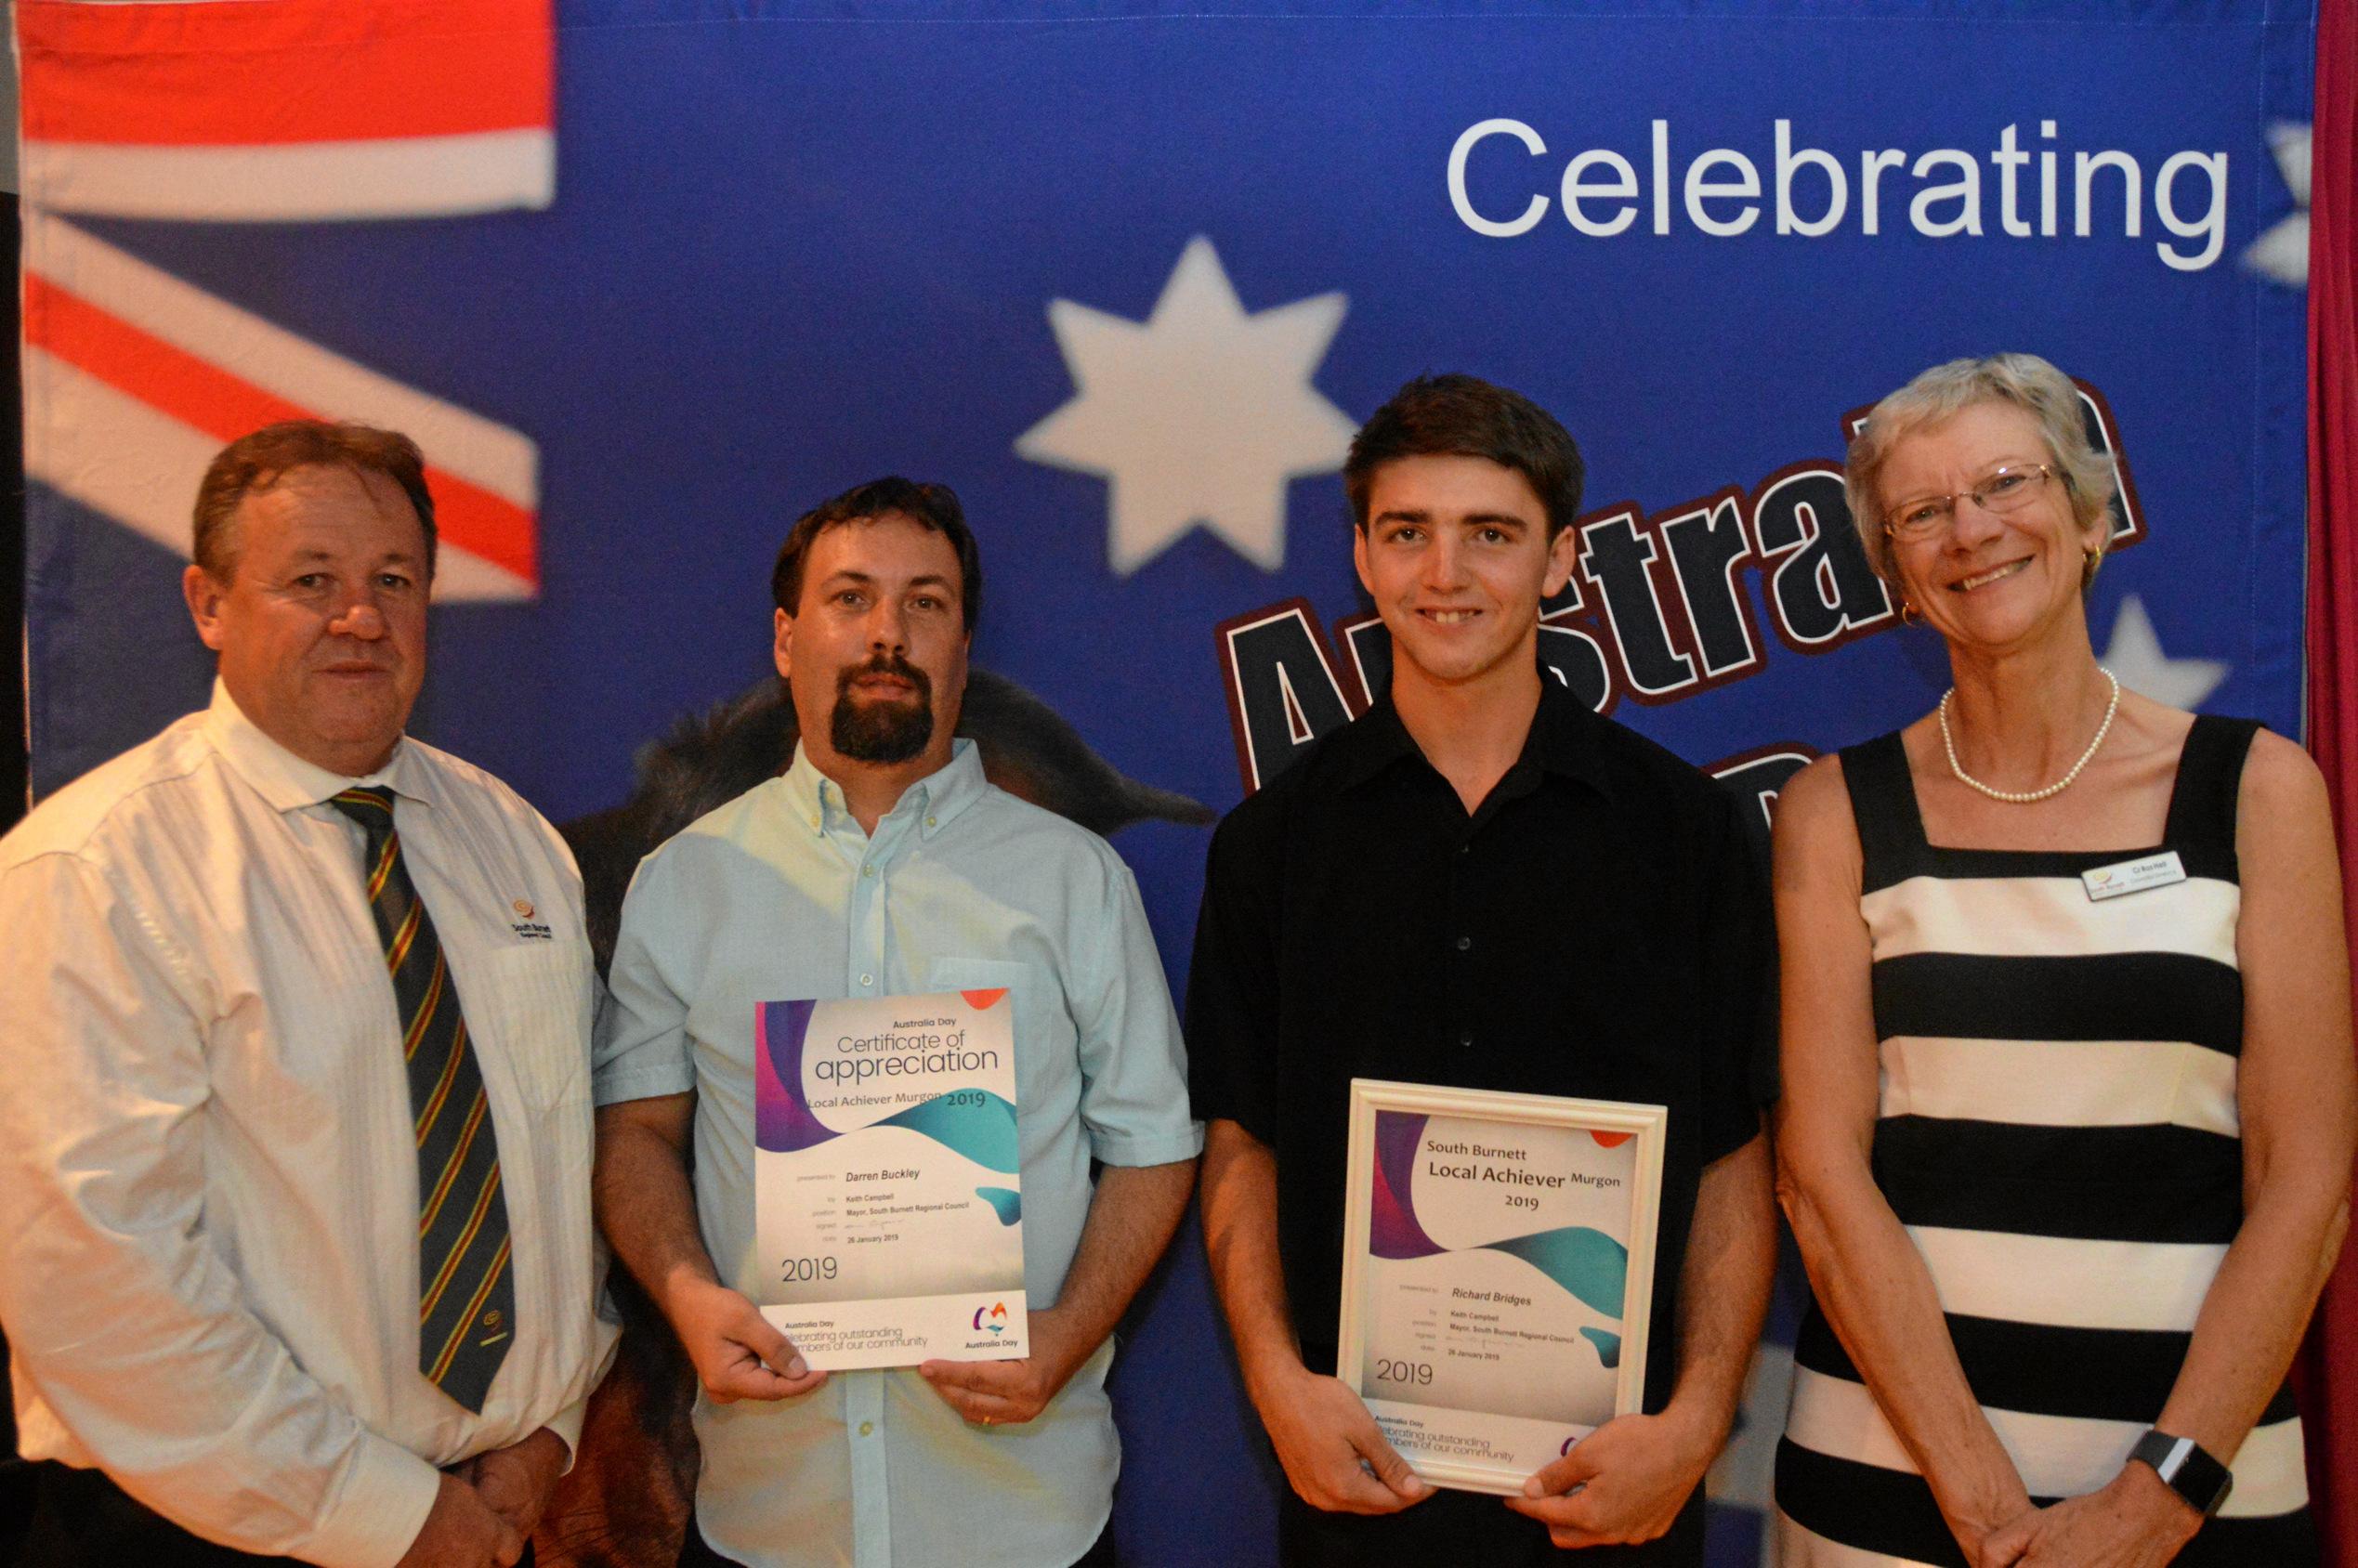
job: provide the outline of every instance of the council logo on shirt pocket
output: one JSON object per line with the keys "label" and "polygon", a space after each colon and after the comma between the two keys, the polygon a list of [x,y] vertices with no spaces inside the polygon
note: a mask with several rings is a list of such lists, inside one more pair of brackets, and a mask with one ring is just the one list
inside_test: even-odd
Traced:
{"label": "council logo on shirt pocket", "polygon": [[510,901],[508,908],[511,915],[510,929],[521,940],[548,942],[554,940],[554,929],[543,917],[543,913],[530,898],[518,896]]}

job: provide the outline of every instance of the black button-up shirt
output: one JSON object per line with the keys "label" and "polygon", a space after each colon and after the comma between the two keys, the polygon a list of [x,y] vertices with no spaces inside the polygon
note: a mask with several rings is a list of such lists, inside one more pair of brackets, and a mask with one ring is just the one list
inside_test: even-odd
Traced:
{"label": "black button-up shirt", "polygon": [[1276,1153],[1279,1242],[1296,1331],[1312,1371],[1333,1371],[1338,1330],[1349,1082],[1354,1077],[1657,1104],[1669,1108],[1644,1407],[1660,1410],[1675,1384],[1677,1287],[1701,1169],[1753,1137],[1771,1079],[1773,935],[1759,856],[1734,796],[1660,747],[1598,715],[1543,677],[1543,697],[1519,760],[1472,815],[1414,743],[1387,699],[1319,745],[1223,820],[1212,846],[1188,989],[1186,1027],[1195,1115],[1235,1120]]}

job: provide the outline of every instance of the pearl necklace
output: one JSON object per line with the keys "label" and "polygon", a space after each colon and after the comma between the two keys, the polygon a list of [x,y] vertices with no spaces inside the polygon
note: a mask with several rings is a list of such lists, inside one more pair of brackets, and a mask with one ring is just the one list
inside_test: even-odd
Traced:
{"label": "pearl necklace", "polygon": [[2028,804],[2052,797],[2071,786],[2103,744],[2116,715],[2121,685],[2110,670],[2099,667],[2112,686],[2106,714],[2085,751],[2058,781],[2036,791],[2019,792],[1998,790],[1968,775],[1959,763],[1949,723],[1949,704],[1955,694],[1954,686],[1945,694],[1936,712],[1948,764],[1956,779],[1989,798],[2011,804]]}

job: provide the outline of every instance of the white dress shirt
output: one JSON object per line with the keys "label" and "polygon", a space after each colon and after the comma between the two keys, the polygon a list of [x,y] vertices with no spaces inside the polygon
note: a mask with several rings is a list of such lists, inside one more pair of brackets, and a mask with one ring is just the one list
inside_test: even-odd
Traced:
{"label": "white dress shirt", "polygon": [[588,1205],[592,1134],[587,1039],[595,991],[578,876],[569,851],[539,815],[495,777],[408,738],[369,780],[393,789],[405,864],[439,931],[489,1094],[514,1246],[517,1336],[478,1416],[448,1398],[418,1371],[417,1162],[393,989],[360,873],[362,830],[325,801],[352,781],[303,762],[259,732],[216,684],[212,705],[57,792],[0,843],[0,1294],[23,1456],[101,1469],[134,1496],[193,1533],[249,1552],[367,1568],[395,1563],[427,1517],[442,1467],[550,1426],[571,1445],[614,1335],[593,1313],[598,1276]]}
{"label": "white dress shirt", "polygon": [[[596,1048],[596,1091],[601,1104],[696,1091],[694,1190],[703,1234],[721,1280],[757,1300],[764,1274],[754,1251],[753,1021],[762,1001],[901,995],[1004,987],[1014,993],[1025,1289],[1035,1311],[1058,1300],[1094,1197],[1089,1163],[1146,1167],[1194,1158],[1202,1136],[1188,1109],[1185,1049],[1132,873],[1103,839],[988,784],[973,742],[961,738],[945,768],[909,787],[870,836],[799,747],[792,767],[690,826],[643,862],[625,902]],[[966,1421],[910,1368],[836,1372],[816,1392],[781,1402],[697,1403],[694,1419],[702,1447],[696,1522],[712,1547],[750,1568],[1057,1568],[1082,1556],[1106,1525],[1120,1455],[1104,1381],[1113,1354],[1108,1341],[1029,1423],[985,1427]]]}

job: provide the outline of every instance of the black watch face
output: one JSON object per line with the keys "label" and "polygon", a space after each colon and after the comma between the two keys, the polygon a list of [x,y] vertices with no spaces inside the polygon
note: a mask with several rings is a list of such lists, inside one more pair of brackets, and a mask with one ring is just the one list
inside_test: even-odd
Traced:
{"label": "black watch face", "polygon": [[2233,1473],[2191,1440],[2178,1439],[2156,1429],[2142,1439],[2131,1457],[2147,1462],[2171,1489],[2207,1518],[2215,1513],[2233,1488]]}

